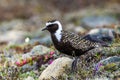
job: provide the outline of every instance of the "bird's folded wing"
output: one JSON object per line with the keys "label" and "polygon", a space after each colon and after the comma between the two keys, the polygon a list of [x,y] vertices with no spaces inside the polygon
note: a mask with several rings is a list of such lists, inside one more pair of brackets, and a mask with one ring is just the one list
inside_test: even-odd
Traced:
{"label": "bird's folded wing", "polygon": [[64,37],[63,41],[64,43],[69,42],[72,47],[76,49],[85,51],[90,49],[94,49],[93,48],[102,46],[102,45],[105,43],[101,41],[96,39],[93,39],[89,36],[91,35],[87,35],[83,37],[81,37],[78,35],[73,33],[65,32],[63,36]]}

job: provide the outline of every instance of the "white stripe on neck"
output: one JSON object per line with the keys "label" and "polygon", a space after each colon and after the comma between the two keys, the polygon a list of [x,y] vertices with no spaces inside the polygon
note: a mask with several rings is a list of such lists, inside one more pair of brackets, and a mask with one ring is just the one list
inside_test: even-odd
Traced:
{"label": "white stripe on neck", "polygon": [[62,34],[62,26],[60,22],[58,21],[55,22],[58,24],[58,29],[55,33],[55,35],[58,41],[60,42],[62,37],[61,32]]}
{"label": "white stripe on neck", "polygon": [[58,24],[58,28],[55,33],[54,33],[58,41],[60,42],[62,37],[61,33],[62,29],[62,26],[60,22],[58,21],[54,21],[56,22],[50,22],[46,23],[46,26],[53,24]]}

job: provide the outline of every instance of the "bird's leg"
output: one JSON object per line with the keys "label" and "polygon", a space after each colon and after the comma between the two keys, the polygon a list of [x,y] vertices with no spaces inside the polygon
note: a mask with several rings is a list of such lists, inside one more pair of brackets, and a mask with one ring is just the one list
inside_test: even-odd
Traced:
{"label": "bird's leg", "polygon": [[77,70],[77,63],[78,57],[79,56],[75,57],[75,59],[72,63],[72,72],[76,72]]}

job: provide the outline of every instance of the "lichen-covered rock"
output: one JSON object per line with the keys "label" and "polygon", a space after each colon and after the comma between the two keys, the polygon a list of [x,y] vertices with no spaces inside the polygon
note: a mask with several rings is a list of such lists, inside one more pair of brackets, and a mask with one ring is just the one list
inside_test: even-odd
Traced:
{"label": "lichen-covered rock", "polygon": [[50,65],[42,72],[39,78],[39,80],[51,80],[53,78],[57,79],[59,76],[63,75],[64,71],[65,71],[65,67],[69,68],[71,66],[72,60],[72,59],[65,57],[61,57],[63,58],[59,58],[57,59]]}
{"label": "lichen-covered rock", "polygon": [[110,71],[114,71],[118,69],[119,69],[120,63],[120,57],[114,56],[113,57],[109,57],[100,61],[101,62],[97,63],[96,68],[96,70],[103,70]]}

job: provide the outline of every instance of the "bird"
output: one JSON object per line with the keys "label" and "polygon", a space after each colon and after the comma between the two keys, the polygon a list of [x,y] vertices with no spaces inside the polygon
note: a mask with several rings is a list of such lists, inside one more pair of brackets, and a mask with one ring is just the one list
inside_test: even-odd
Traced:
{"label": "bird", "polygon": [[54,45],[56,49],[60,52],[68,55],[71,56],[75,57],[75,59],[72,63],[72,71],[75,71],[76,70],[77,62],[77,61],[79,57],[80,56],[93,49],[99,47],[106,47],[109,45],[107,44],[103,41],[100,40],[96,38],[97,39],[92,38],[91,35],[88,34],[83,36],[76,34],[76,33],[64,30],[63,31],[63,27],[60,21],[56,20],[51,20],[47,22],[46,23],[46,27],[41,30],[44,31],[46,30],[50,32],[51,38]]}

